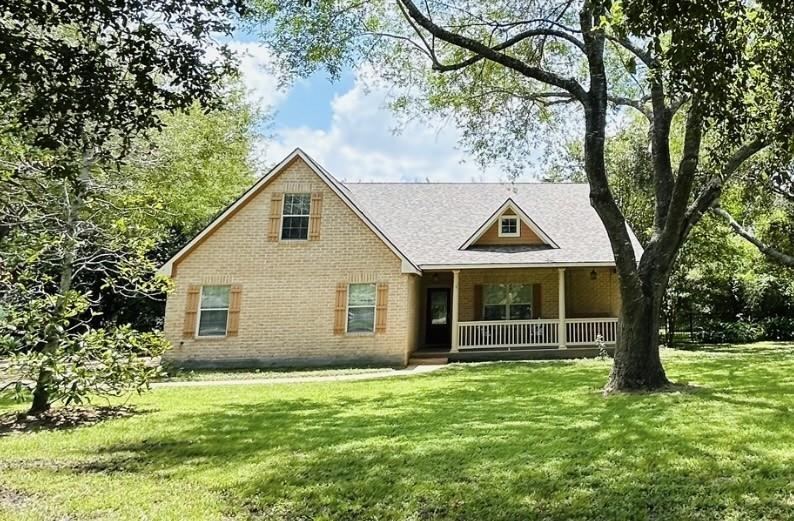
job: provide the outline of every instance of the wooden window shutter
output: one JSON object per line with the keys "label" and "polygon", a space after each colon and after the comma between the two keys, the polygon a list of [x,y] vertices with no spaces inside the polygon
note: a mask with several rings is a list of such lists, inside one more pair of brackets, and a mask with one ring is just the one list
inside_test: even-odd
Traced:
{"label": "wooden window shutter", "polygon": [[279,240],[280,231],[281,217],[283,206],[283,200],[284,194],[279,192],[280,193],[272,193],[271,198],[271,209],[269,226],[268,241],[275,242]]}
{"label": "wooden window shutter", "polygon": [[237,336],[239,329],[240,312],[241,304],[241,285],[232,285],[230,291],[229,308],[228,317],[227,336]]}
{"label": "wooden window shutter", "polygon": [[537,318],[541,318],[541,307],[542,299],[541,288],[541,284],[532,284],[533,302],[533,317],[537,319]]}
{"label": "wooden window shutter", "polygon": [[347,297],[347,293],[348,287],[346,283],[338,283],[336,290],[335,317],[334,322],[334,334],[339,335],[344,334],[346,329],[346,319]]}
{"label": "wooden window shutter", "polygon": [[194,285],[190,285],[188,288],[185,309],[185,313],[183,325],[183,338],[193,338],[195,334],[200,294],[200,286]]}
{"label": "wooden window shutter", "polygon": [[482,298],[483,294],[483,289],[482,285],[474,285],[474,320],[478,321],[483,319],[483,302]]}
{"label": "wooden window shutter", "polygon": [[313,192],[311,195],[310,214],[309,225],[309,240],[318,240],[320,237],[320,232],[323,196],[322,192]]}
{"label": "wooden window shutter", "polygon": [[383,333],[386,331],[387,321],[388,287],[388,283],[377,283],[376,310],[376,320],[375,333]]}

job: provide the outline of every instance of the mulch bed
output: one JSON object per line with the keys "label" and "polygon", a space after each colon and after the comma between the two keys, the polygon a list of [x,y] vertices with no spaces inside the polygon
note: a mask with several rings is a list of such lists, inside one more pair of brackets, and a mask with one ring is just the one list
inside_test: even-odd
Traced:
{"label": "mulch bed", "polygon": [[140,412],[134,408],[127,406],[117,406],[115,407],[66,407],[52,409],[38,416],[29,416],[24,413],[10,413],[0,414],[0,436],[5,436],[10,434],[46,430],[60,430],[92,425],[111,419],[130,417]]}

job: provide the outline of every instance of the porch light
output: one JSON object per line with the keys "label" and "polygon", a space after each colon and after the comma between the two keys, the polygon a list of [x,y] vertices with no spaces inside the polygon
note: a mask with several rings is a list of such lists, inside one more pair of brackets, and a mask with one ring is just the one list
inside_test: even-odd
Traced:
{"label": "porch light", "polygon": [[596,280],[597,278],[597,272],[593,269],[590,273],[590,279],[592,280]]}

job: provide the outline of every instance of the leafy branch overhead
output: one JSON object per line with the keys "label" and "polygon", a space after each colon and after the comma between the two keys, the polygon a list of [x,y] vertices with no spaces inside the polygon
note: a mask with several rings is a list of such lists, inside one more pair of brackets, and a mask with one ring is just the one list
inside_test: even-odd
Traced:
{"label": "leafy branch overhead", "polygon": [[78,146],[98,146],[106,150],[111,140],[129,144],[131,138],[148,129],[161,127],[161,112],[187,108],[197,101],[209,107],[218,104],[214,92],[227,76],[235,71],[228,48],[217,43],[217,35],[231,34],[233,19],[244,11],[244,0],[115,0],[109,1],[35,0],[8,0],[0,14],[0,48],[4,50],[0,63],[0,105],[15,112],[15,119],[4,118],[0,124],[10,131],[29,134],[35,146],[53,149]]}

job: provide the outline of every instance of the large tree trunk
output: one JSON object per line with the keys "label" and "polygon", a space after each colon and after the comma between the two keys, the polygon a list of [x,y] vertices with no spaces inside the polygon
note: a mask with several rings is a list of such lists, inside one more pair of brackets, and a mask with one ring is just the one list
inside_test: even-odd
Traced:
{"label": "large tree trunk", "polygon": [[662,297],[646,295],[638,302],[624,302],[615,353],[613,368],[604,392],[646,390],[659,389],[669,384],[660,359],[659,346],[660,307],[653,302],[660,302]]}

